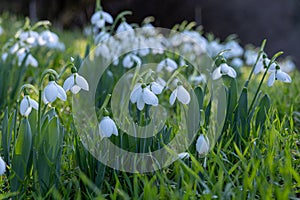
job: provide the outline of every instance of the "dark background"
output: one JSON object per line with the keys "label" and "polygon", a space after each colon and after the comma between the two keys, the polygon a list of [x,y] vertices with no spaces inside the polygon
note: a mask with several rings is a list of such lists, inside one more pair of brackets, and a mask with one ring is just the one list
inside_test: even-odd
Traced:
{"label": "dark background", "polygon": [[[264,38],[268,38],[267,51],[270,55],[279,50],[284,50],[285,55],[290,55],[299,67],[300,63],[300,56],[297,55],[300,50],[300,44],[299,40],[300,34],[300,0],[193,0],[103,0],[102,3],[104,9],[115,17],[120,11],[127,10],[133,11],[133,15],[128,17],[128,21],[139,23],[147,16],[154,16],[156,20],[154,24],[160,27],[171,28],[174,24],[182,22],[183,20],[196,21],[199,25],[203,25],[205,32],[211,32],[222,39],[231,34],[237,33],[242,44],[252,43],[258,46]],[[50,19],[56,26],[67,29],[82,27],[89,23],[89,19],[94,11],[96,1],[90,0],[0,0],[0,12],[9,11],[21,15],[29,16],[34,19]]]}

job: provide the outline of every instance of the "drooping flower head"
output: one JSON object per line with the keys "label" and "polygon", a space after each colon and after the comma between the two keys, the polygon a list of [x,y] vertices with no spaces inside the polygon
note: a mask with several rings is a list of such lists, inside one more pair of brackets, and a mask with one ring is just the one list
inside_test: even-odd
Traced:
{"label": "drooping flower head", "polygon": [[43,100],[45,104],[51,103],[53,102],[58,98],[64,101],[66,101],[67,98],[65,90],[53,80],[50,80],[50,81],[46,87],[44,89],[42,96]]}
{"label": "drooping flower head", "polygon": [[174,104],[176,99],[178,99],[178,101],[179,101],[183,104],[189,104],[190,100],[190,95],[188,91],[184,88],[182,84],[179,83],[175,90],[174,89],[172,93],[171,93],[169,101],[172,106]]}
{"label": "drooping flower head", "polygon": [[70,90],[73,94],[77,94],[81,89],[88,91],[89,90],[89,86],[88,83],[84,77],[80,76],[75,68],[72,68],[72,75],[68,77],[65,81],[63,85],[63,89],[67,92]]}
{"label": "drooping flower head", "polygon": [[109,116],[105,116],[100,122],[99,125],[99,131],[101,138],[109,137],[113,134],[117,136],[118,136],[118,131],[117,127],[115,123]]}
{"label": "drooping flower head", "polygon": [[37,102],[29,97],[29,95],[25,95],[23,99],[21,100],[20,107],[20,114],[23,116],[28,117],[32,110],[32,108],[35,108],[33,109],[38,110],[38,106],[39,106]]}
{"label": "drooping flower head", "polygon": [[282,71],[279,67],[280,66],[277,66],[275,71],[272,71],[268,79],[267,84],[270,88],[274,83],[276,79],[277,80],[287,83],[291,83],[292,81],[291,77],[286,73]]}
{"label": "drooping flower head", "polygon": [[205,155],[209,152],[210,146],[208,138],[202,134],[201,134],[197,140],[196,144],[196,148],[197,152],[201,155]]}
{"label": "drooping flower head", "polygon": [[231,67],[225,63],[223,63],[213,71],[212,78],[214,80],[216,80],[220,78],[224,75],[231,76],[229,77],[236,78],[237,75],[235,70]]}
{"label": "drooping flower head", "polygon": [[136,84],[132,91],[130,95],[130,100],[134,105],[136,102],[138,110],[143,110],[143,109],[145,105],[146,104],[154,106],[157,106],[158,104],[158,99],[154,92],[149,89],[145,84],[139,83],[137,84]]}
{"label": "drooping flower head", "polygon": [[98,28],[101,28],[105,26],[105,22],[106,23],[112,24],[113,23],[113,19],[111,15],[109,13],[105,12],[102,10],[96,12],[92,15],[91,19],[91,23]]}

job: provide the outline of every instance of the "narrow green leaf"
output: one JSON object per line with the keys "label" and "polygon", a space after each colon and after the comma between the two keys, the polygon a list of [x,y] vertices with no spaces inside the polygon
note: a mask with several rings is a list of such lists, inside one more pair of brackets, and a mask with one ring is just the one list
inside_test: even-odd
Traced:
{"label": "narrow green leaf", "polygon": [[11,190],[13,191],[17,191],[20,187],[22,183],[25,179],[28,174],[27,173],[27,166],[29,158],[31,151],[32,137],[31,130],[29,122],[27,118],[23,118],[21,122],[20,127],[16,141],[14,148],[14,152],[12,160],[12,170],[14,173],[13,179],[12,177],[11,182]]}
{"label": "narrow green leaf", "polygon": [[268,95],[266,94],[261,100],[258,106],[258,111],[256,115],[256,121],[255,125],[257,130],[260,126],[260,133],[262,133],[265,127],[264,125],[267,118],[267,115],[270,108],[270,99]]}

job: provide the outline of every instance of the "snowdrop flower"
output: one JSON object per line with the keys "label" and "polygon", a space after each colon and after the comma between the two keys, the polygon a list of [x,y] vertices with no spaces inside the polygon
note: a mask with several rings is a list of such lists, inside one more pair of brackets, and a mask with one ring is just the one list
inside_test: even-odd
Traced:
{"label": "snowdrop flower", "polygon": [[181,85],[178,85],[176,89],[171,93],[169,101],[172,106],[175,102],[176,98],[182,103],[185,104],[189,104],[190,100],[190,95],[186,89]]}
{"label": "snowdrop flower", "polygon": [[211,41],[213,42],[208,43],[207,48],[207,53],[212,57],[213,57],[217,56],[219,52],[221,52],[224,48],[222,44],[220,44],[216,41]]}
{"label": "snowdrop flower", "polygon": [[28,95],[25,95],[20,104],[20,114],[23,116],[28,117],[32,110],[33,107],[36,110],[38,110],[38,106],[39,106],[37,102],[29,97]]}
{"label": "snowdrop flower", "polygon": [[19,43],[15,43],[14,45],[10,47],[9,51],[11,54],[15,54],[21,47],[22,45]]}
{"label": "snowdrop flower", "polygon": [[5,173],[6,169],[6,164],[2,158],[1,156],[0,158],[0,175],[3,175]]}
{"label": "snowdrop flower", "polygon": [[[21,66],[24,60],[25,59],[26,59],[25,64],[25,66],[31,66],[36,67],[38,66],[38,62],[37,61],[32,55],[27,52],[28,50],[24,49],[26,48],[22,48],[18,50],[16,54],[18,59],[18,66]],[[27,54],[27,59],[26,57]]]}
{"label": "snowdrop flower", "polygon": [[279,64],[282,71],[286,72],[287,73],[288,73],[294,70],[296,67],[295,63],[291,60],[289,59],[286,60],[279,63],[281,64]]}
{"label": "snowdrop flower", "polygon": [[231,51],[224,52],[223,56],[226,58],[229,58],[238,57],[242,55],[244,50],[243,49],[237,42],[233,40],[234,41],[231,41],[225,44],[224,49],[228,49]]}
{"label": "snowdrop flower", "polygon": [[222,75],[227,75],[233,78],[236,78],[236,72],[233,68],[229,66],[225,63],[222,64],[213,71],[212,78],[214,80],[216,80],[222,77]]}
{"label": "snowdrop flower", "polygon": [[153,83],[149,83],[151,84],[146,87],[151,90],[153,93],[157,95],[157,94],[161,94],[164,87],[165,86],[158,84],[160,83],[155,82],[151,82]]}
{"label": "snowdrop flower", "polygon": [[244,64],[242,59],[240,58],[236,58],[238,57],[234,58],[231,62],[231,65],[237,68],[239,68],[243,66],[243,64]]}
{"label": "snowdrop flower", "polygon": [[107,40],[110,36],[110,34],[106,32],[102,31],[100,33],[96,35],[94,39],[94,43],[97,44],[101,43],[103,41]]}
{"label": "snowdrop flower", "polygon": [[245,61],[246,65],[250,66],[255,64],[258,54],[256,51],[252,50],[247,50],[246,52],[245,50],[244,58],[245,56]]}
{"label": "snowdrop flower", "polygon": [[133,53],[129,53],[131,54],[126,55],[123,60],[122,63],[125,68],[132,68],[135,64],[139,66],[140,66],[142,62],[141,59],[142,58],[140,58],[134,54]]}
{"label": "snowdrop flower", "polygon": [[147,87],[143,84],[139,83],[137,83],[130,95],[130,101],[133,103],[137,103],[137,107],[140,111],[141,110],[143,109],[145,104],[156,106],[158,105],[158,99],[155,94],[154,92],[153,92]]}
{"label": "snowdrop flower", "polygon": [[6,52],[2,54],[1,58],[3,62],[5,62],[8,56],[8,52],[7,54]]}
{"label": "snowdrop flower", "polygon": [[201,134],[197,140],[196,145],[196,149],[197,151],[200,155],[204,155],[208,153],[209,151],[209,144],[210,146],[208,138],[202,134]]}
{"label": "snowdrop flower", "polygon": [[[271,60],[267,58],[263,59],[264,58],[260,58],[256,66],[255,67],[253,72],[255,73],[253,74],[257,74],[265,70],[265,66],[268,66],[270,64]],[[271,71],[275,71],[276,69],[276,63],[273,62],[269,68],[268,70]]]}
{"label": "snowdrop flower", "polygon": [[274,83],[276,79],[277,80],[287,83],[291,83],[292,81],[291,77],[286,73],[279,69],[276,69],[275,71],[271,73],[268,79],[267,84],[270,88]]}
{"label": "snowdrop flower", "polygon": [[23,42],[31,46],[37,46],[39,37],[39,34],[37,32],[33,31],[29,30],[31,31],[25,31],[21,32],[19,36],[18,36],[21,42]]}
{"label": "snowdrop flower", "polygon": [[111,15],[108,13],[101,10],[96,12],[92,15],[91,19],[91,23],[98,28],[100,28],[104,27],[105,23],[113,24],[111,23],[113,23],[113,19]]}
{"label": "snowdrop flower", "polygon": [[64,50],[64,44],[59,41],[59,39],[58,35],[48,30],[41,32],[39,37],[38,42],[40,46],[47,46],[49,48]]}
{"label": "snowdrop flower", "polygon": [[101,138],[109,137],[113,134],[117,136],[118,136],[118,131],[117,127],[115,123],[109,116],[106,116],[100,121],[99,126],[99,130]]}
{"label": "snowdrop flower", "polygon": [[45,104],[47,104],[53,102],[58,98],[64,101],[66,101],[67,98],[66,93],[62,87],[58,85],[55,81],[50,81],[46,87],[45,88],[42,97]]}
{"label": "snowdrop flower", "polygon": [[197,86],[197,84],[206,83],[207,82],[207,78],[205,74],[201,74],[198,76],[190,76],[189,79],[190,82],[194,82]]}
{"label": "snowdrop flower", "polygon": [[164,67],[167,71],[171,72],[178,68],[178,67],[177,63],[173,60],[169,58],[163,60],[158,64],[157,69],[158,72],[162,70]]}
{"label": "snowdrop flower", "polygon": [[183,159],[190,158],[190,154],[188,152],[184,152],[179,154],[178,155],[179,159]]}
{"label": "snowdrop flower", "polygon": [[116,31],[117,34],[123,32],[128,31],[132,33],[133,31],[133,30],[132,26],[127,23],[128,22],[122,21],[124,22],[121,22]]}
{"label": "snowdrop flower", "polygon": [[77,94],[81,89],[88,91],[89,91],[89,87],[88,83],[85,78],[81,76],[77,73],[74,73],[66,79],[63,85],[63,89],[67,92],[70,90],[73,94]]}
{"label": "snowdrop flower", "polygon": [[95,56],[100,56],[100,55],[106,58],[106,59],[110,59],[111,55],[110,54],[110,50],[106,44],[100,44],[102,45],[98,45],[96,48],[94,54],[95,52]]}

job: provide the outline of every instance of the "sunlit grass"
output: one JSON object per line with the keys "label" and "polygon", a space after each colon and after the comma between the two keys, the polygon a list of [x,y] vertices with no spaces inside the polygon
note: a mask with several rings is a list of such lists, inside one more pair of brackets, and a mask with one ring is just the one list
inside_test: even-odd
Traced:
{"label": "sunlit grass", "polygon": [[[62,103],[57,103],[63,113],[62,123],[67,130],[64,138],[61,167],[58,187],[51,187],[45,196],[34,190],[32,176],[23,195],[30,199],[48,198],[53,199],[90,199],[94,198],[101,199],[107,198],[112,199],[295,199],[300,198],[300,96],[299,90],[300,82],[298,70],[291,74],[293,81],[290,85],[277,82],[272,88],[263,83],[262,91],[270,96],[271,102],[271,109],[268,114],[266,128],[261,134],[251,128],[249,140],[245,142],[245,146],[242,150],[238,148],[231,133],[231,127],[225,131],[215,146],[205,158],[192,154],[190,158],[177,161],[167,168],[152,173],[142,174],[134,174],[117,171],[105,166],[94,158],[83,146],[80,138],[73,127],[73,121],[69,106],[72,102]],[[65,44],[67,48],[60,56],[65,62],[71,56],[79,54],[83,58],[87,41],[80,31],[58,31],[60,38]],[[7,198],[17,195],[10,192],[9,180],[3,175],[0,179],[1,198]],[[242,67],[243,74],[238,79],[238,91],[241,91],[251,69]],[[249,100],[251,100],[262,76],[255,76],[249,87]],[[16,24],[8,30],[14,32],[21,24]],[[55,68],[60,69],[63,63]],[[251,122],[250,126],[253,127],[255,122]],[[9,26],[6,21],[3,26]]]}

